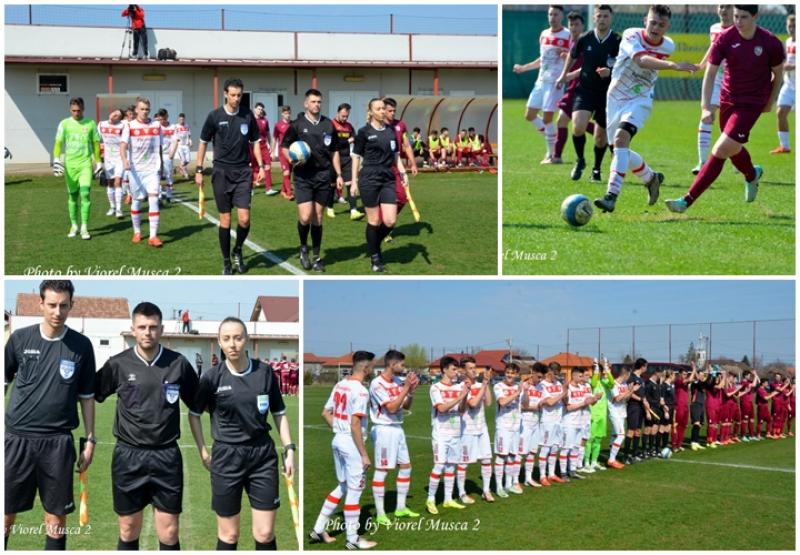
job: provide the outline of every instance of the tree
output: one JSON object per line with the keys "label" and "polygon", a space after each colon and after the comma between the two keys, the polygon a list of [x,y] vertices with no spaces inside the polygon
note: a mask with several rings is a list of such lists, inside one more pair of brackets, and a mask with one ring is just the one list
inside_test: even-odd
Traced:
{"label": "tree", "polygon": [[749,359],[747,355],[744,355],[741,361],[741,363],[747,365],[748,367],[752,367],[750,363]]}
{"label": "tree", "polygon": [[624,364],[628,365],[633,364],[634,360],[632,356],[630,354],[626,354],[623,359],[623,364]]}
{"label": "tree", "polygon": [[401,347],[400,351],[405,354],[405,364],[407,368],[414,370],[420,370],[428,367],[428,352],[426,348],[421,345],[416,343],[412,343]]}
{"label": "tree", "polygon": [[698,354],[695,347],[693,342],[690,342],[687,353],[679,356],[679,362],[686,363],[697,362],[698,358]]}

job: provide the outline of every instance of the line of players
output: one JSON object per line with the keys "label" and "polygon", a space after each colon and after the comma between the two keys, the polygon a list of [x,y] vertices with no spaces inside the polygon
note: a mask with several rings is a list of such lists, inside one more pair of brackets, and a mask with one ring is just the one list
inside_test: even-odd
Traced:
{"label": "line of players", "polygon": [[[711,46],[699,65],[667,60],[675,51],[675,44],[666,34],[670,26],[671,9],[663,5],[652,5],[644,19],[644,27],[627,29],[620,35],[610,29],[614,11],[610,5],[596,5],[593,14],[594,30],[583,33],[583,17],[574,11],[568,15],[569,29],[563,27],[563,6],[553,5],[548,10],[549,27],[540,34],[540,57],[526,64],[514,64],[513,71],[518,74],[539,68],[539,75],[527,103],[526,118],[545,138],[548,150],[542,164],[560,164],[569,120],[573,122],[573,139],[577,160],[571,174],[572,180],[579,181],[586,166],[584,157],[585,137],[590,118],[594,119],[593,129],[595,159],[590,181],[602,182],[601,167],[606,147],[610,145],[613,155],[606,195],[594,202],[603,212],[613,212],[626,174],[630,170],[643,182],[648,192],[648,205],[655,205],[665,175],[650,168],[641,155],[630,149],[630,143],[649,117],[659,70],[673,70],[691,73],[705,69],[701,103],[702,111],[698,134],[699,164],[692,171],[697,177],[684,197],[665,202],[670,211],[681,213],[686,211],[719,175],[725,160],[729,158],[745,178],[745,201],[754,202],[763,170],[752,162],[744,146],[760,113],[770,111],[777,97],[780,147],[772,153],[789,152],[787,112],[794,106],[794,15],[787,18],[787,61],[781,43],[773,34],[757,25],[758,5],[719,5],[720,24],[711,26]],[[721,138],[711,147],[711,129],[717,109],[720,113]],[[553,117],[559,107],[561,112],[557,123]]]}
{"label": "line of players", "polygon": [[[495,477],[495,493],[500,498],[523,494],[521,483],[534,488],[566,483],[607,468],[622,469],[627,465],[682,450],[687,426],[691,422],[691,450],[701,450],[700,431],[708,417],[707,446],[711,448],[743,441],[761,441],[762,424],[766,424],[766,438],[776,439],[792,435],[795,406],[795,385],[776,373],[774,383],[761,382],[757,375],[747,370],[739,383],[733,374],[712,370],[649,371],[646,359],[637,359],[632,367],[612,369],[606,360],[602,366],[595,361],[594,370],[572,367],[568,383],[564,383],[559,363],[534,363],[531,373],[521,376],[517,363],[506,364],[503,380],[492,386],[478,375],[475,358],[441,358],[442,379],[430,387],[433,456],[434,466],[430,473],[426,509],[431,514],[439,514],[436,499],[440,483],[444,481],[444,508],[461,510],[476,501],[465,492],[468,464],[480,463],[483,501],[494,502],[490,481]],[[366,486],[366,472],[372,464],[366,449],[368,411],[371,422],[375,470],[372,485],[377,524],[391,525],[384,506],[387,473],[398,467],[396,518],[415,518],[420,515],[405,506],[411,480],[411,461],[402,426],[404,411],[410,409],[419,380],[414,372],[404,373],[404,354],[391,350],[384,355],[385,369],[370,382],[368,391],[362,383],[372,374],[373,353],[362,351],[354,352],[352,374],[335,385],[322,414],[335,433],[332,445],[338,486],[328,494],[309,537],[312,542],[333,543],[337,540],[327,533],[328,523],[339,502],[345,498],[344,513],[348,549],[370,549],[377,543],[358,536],[361,495]],[[494,444],[490,438],[485,408],[496,403]],[[611,424],[611,437],[607,467],[597,461]],[[538,479],[533,478],[538,465]]]}

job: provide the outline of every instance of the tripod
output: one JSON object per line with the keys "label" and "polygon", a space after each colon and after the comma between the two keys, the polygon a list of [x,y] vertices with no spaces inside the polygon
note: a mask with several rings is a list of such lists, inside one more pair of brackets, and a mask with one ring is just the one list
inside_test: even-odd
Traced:
{"label": "tripod", "polygon": [[132,26],[132,19],[130,15],[128,17],[128,23],[125,32],[121,46],[120,58],[122,58],[127,43],[128,58],[131,58],[132,50],[132,39],[133,35]]}

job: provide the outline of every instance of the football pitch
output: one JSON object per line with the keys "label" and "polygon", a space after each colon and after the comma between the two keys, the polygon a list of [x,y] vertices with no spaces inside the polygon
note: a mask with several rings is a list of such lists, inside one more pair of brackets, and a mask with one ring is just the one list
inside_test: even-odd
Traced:
{"label": "football pitch", "polygon": [[[684,451],[667,460],[652,460],[617,470],[598,471],[585,480],[539,489],[524,488],[524,494],[487,504],[479,500],[464,510],[440,509],[440,515],[433,516],[424,511],[429,475],[432,466],[429,388],[421,385],[404,426],[413,467],[408,506],[422,515],[417,519],[395,520],[391,514],[395,507],[396,471],[387,476],[386,509],[394,525],[375,531],[370,469],[361,503],[362,534],[378,543],[379,550],[474,550],[478,549],[581,550],[794,550],[795,546],[795,438],[741,444],[699,452]],[[330,448],[332,433],[319,415],[332,386],[313,386],[304,388],[304,446],[307,460],[314,453],[312,477],[304,482],[303,513],[306,532],[313,526],[324,499],[336,482]],[[340,504],[332,520],[336,544],[306,544],[307,549],[343,549],[345,538],[341,529],[343,516]],[[468,466],[467,489],[477,500],[482,488],[478,464]],[[493,437],[494,409],[488,408],[487,415]],[[600,461],[608,456],[606,440]],[[441,484],[436,503],[442,503]]]}
{"label": "football pitch", "polygon": [[[119,534],[116,515],[113,511],[111,480],[111,461],[115,440],[111,432],[116,408],[116,395],[101,403],[96,403],[96,432],[99,442],[95,449],[93,461],[87,473],[88,478],[90,523],[84,527],[78,526],[78,510],[67,516],[67,550],[97,550],[112,551],[116,549]],[[180,541],[182,550],[212,550],[216,549],[217,531],[216,516],[211,509],[211,487],[209,473],[202,465],[189,428],[186,410],[182,405],[180,446],[183,459],[184,486],[183,497],[183,511],[180,517]],[[45,538],[38,528],[43,521],[43,511],[37,495],[33,510],[18,515],[16,521],[20,534],[11,535],[8,546],[12,550],[42,550]],[[275,533],[279,549],[298,549],[285,482],[281,476],[280,491],[281,505],[277,513]],[[254,543],[251,530],[251,510],[247,496],[244,492],[241,515],[239,549],[254,550]],[[144,510],[144,522],[140,539],[140,550],[158,550],[158,540],[155,532],[152,509]],[[298,397],[284,396],[294,441],[299,444]],[[203,414],[203,429],[209,451],[213,442],[208,413]],[[280,446],[280,439],[270,419],[272,439]],[[74,488],[76,506],[79,499],[79,481],[76,474]],[[79,435],[83,435],[83,424],[73,432],[77,449]],[[296,468],[295,487],[297,492],[300,473]]]}
{"label": "football pitch", "polygon": [[[181,179],[176,181],[175,191],[178,203],[162,205],[159,235],[165,245],[160,249],[149,248],[145,241],[137,245],[131,244],[132,230],[128,206],[124,207],[125,220],[104,216],[108,206],[105,189],[94,182],[89,229],[93,239],[66,238],[69,226],[64,179],[57,177],[7,174],[5,178],[5,200],[6,274],[41,275],[49,272],[75,275],[216,275],[221,273],[222,265],[215,220],[199,219],[196,210],[198,192],[194,184]],[[395,241],[382,247],[388,274],[437,275],[482,274],[495,275],[497,271],[497,176],[487,173],[426,173],[411,178],[411,190],[421,215],[421,223],[414,222],[410,208],[403,209],[393,235]],[[248,274],[304,274],[299,263],[296,204],[278,196],[266,197],[262,186],[253,197],[250,232],[244,254],[249,269]],[[328,274],[371,274],[365,239],[366,221],[350,221],[348,205],[336,203],[336,218],[325,217],[322,255]],[[212,218],[218,217],[208,175],[205,188],[207,214]],[[143,216],[143,238],[148,234],[147,218]],[[273,171],[273,183],[280,184],[280,175]]]}
{"label": "football pitch", "polygon": [[[795,154],[770,156],[769,151],[777,146],[775,110],[760,117],[747,145],[754,164],[762,165],[764,172],[756,202],[744,203],[744,180],[727,161],[718,181],[683,215],[668,212],[663,201],[683,196],[693,180],[690,170],[697,164],[696,132],[699,119],[699,102],[690,101],[655,101],[652,114],[631,145],[654,170],[666,175],[658,204],[648,207],[646,190],[638,179],[629,172],[613,214],[602,214],[596,207],[591,221],[583,228],[571,228],[560,216],[561,201],[572,193],[581,193],[593,200],[605,194],[611,156],[607,151],[602,170],[603,184],[588,182],[593,162],[592,138],[586,142],[587,169],[579,182],[569,179],[575,156],[570,133],[563,153],[564,165],[539,165],[546,151],[545,141],[524,118],[525,100],[507,99],[503,101],[503,274],[665,274],[670,275],[795,274]],[[795,129],[794,112],[790,118],[791,130]],[[713,141],[720,133],[715,123]]]}

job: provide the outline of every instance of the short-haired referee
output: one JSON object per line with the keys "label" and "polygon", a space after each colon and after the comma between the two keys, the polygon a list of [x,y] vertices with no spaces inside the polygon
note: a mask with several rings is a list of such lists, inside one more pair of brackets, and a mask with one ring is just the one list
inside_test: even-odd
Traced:
{"label": "short-haired referee", "polygon": [[17,513],[32,510],[37,489],[45,514],[45,550],[64,550],[66,546],[66,515],[74,511],[73,480],[76,457],[71,431],[79,426],[77,407],[79,401],[87,440],[85,448],[78,458],[78,470],[82,472],[91,464],[94,446],[94,410],[95,358],[91,342],[87,337],[67,327],[65,323],[73,304],[74,286],[69,280],[47,280],[40,283],[40,307],[43,317],[42,323],[13,331],[5,347],[5,389],[14,381],[5,416],[5,548],[12,532]]}
{"label": "short-haired referee", "polygon": [[[212,185],[215,199],[219,213],[219,241],[223,259],[223,275],[232,275],[231,254],[231,212],[233,207],[237,208],[237,230],[236,241],[233,251],[233,260],[236,271],[243,274],[247,271],[243,258],[242,249],[250,229],[250,214],[252,182],[264,179],[265,166],[260,147],[256,146],[260,139],[257,123],[251,111],[240,106],[243,93],[243,83],[239,78],[225,80],[224,87],[225,104],[209,113],[201,131],[197,155],[195,182],[199,187],[203,186],[203,166],[208,142],[213,140],[214,150]],[[260,171],[254,181],[250,164],[250,145]]]}
{"label": "short-haired referee", "polygon": [[274,530],[276,512],[280,505],[278,457],[275,444],[269,434],[271,428],[266,419],[271,412],[284,447],[285,469],[289,477],[293,475],[295,445],[292,441],[285,405],[281,396],[279,381],[269,364],[249,357],[247,352],[248,334],[244,322],[234,316],[223,319],[219,327],[218,342],[225,359],[202,375],[196,401],[197,413],[207,409],[211,416],[212,435],[214,439],[211,458],[207,452],[199,415],[190,414],[190,423],[193,435],[204,465],[211,471],[212,508],[217,515],[218,531],[217,550],[235,550],[238,543],[242,495],[243,489],[247,491],[252,511],[252,526],[256,550],[278,550]]}
{"label": "short-haired referee", "polygon": [[118,550],[138,550],[145,506],[154,505],[154,525],[161,550],[179,550],[179,515],[182,509],[183,477],[181,454],[177,442],[180,435],[180,418],[179,397],[191,411],[198,386],[198,377],[189,362],[183,355],[163,347],[159,341],[163,332],[162,313],[154,303],[142,302],[133,309],[131,330],[136,345],[110,358],[98,372],[95,397],[100,403],[113,394],[117,395],[116,414],[113,429],[117,441],[112,458],[112,486],[114,511],[118,514],[119,531]]}

